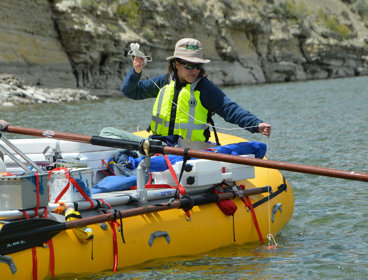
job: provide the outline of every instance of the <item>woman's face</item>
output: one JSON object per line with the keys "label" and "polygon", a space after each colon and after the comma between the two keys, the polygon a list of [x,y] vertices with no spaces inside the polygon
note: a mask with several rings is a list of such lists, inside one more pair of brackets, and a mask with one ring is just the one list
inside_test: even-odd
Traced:
{"label": "woman's face", "polygon": [[184,60],[182,61],[175,61],[175,66],[176,66],[178,78],[180,83],[193,83],[197,78],[199,74],[202,64],[200,64],[192,63]]}

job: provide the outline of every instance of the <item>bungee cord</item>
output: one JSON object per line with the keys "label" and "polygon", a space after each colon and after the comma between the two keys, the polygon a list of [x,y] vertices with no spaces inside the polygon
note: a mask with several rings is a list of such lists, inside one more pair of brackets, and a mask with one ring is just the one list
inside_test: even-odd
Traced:
{"label": "bungee cord", "polygon": [[[225,130],[229,131],[234,130],[241,130],[255,128],[259,126],[251,126],[240,128],[242,127],[235,127],[231,128],[214,126],[197,119],[193,116],[191,115],[182,108],[171,99],[170,100],[173,105],[174,105],[190,118],[198,122],[199,123],[205,124],[209,127],[221,130]],[[138,43],[131,43],[130,46],[131,50],[127,53],[131,58],[132,62],[134,60],[133,56],[135,56],[140,57],[144,59],[144,63],[147,64],[148,62],[152,62],[152,58],[150,56],[146,56],[143,52],[139,50],[140,46]],[[142,68],[142,71],[148,78],[159,90],[161,89],[154,80],[151,79],[151,78],[146,71]],[[164,98],[169,98],[165,96],[164,96]]]}
{"label": "bungee cord", "polygon": [[[268,248],[271,248],[279,246],[275,239],[271,232],[271,206],[270,197],[269,195],[267,200],[268,210],[268,232],[267,236],[268,242]],[[266,144],[267,148],[265,156],[268,158],[269,158],[269,140],[267,136],[266,138]],[[270,173],[269,175],[270,170],[268,168],[267,171],[267,184],[269,188],[271,187],[270,184]]]}

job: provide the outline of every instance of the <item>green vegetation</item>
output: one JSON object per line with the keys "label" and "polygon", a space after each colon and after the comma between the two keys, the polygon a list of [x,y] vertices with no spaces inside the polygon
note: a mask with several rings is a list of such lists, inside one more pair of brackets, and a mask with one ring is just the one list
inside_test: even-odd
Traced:
{"label": "green vegetation", "polygon": [[152,41],[154,39],[155,35],[155,33],[153,31],[146,27],[146,29],[145,27],[142,33],[142,37],[146,39],[148,41]]}
{"label": "green vegetation", "polygon": [[119,27],[116,25],[109,23],[106,25],[107,30],[112,31],[110,32],[117,33],[119,31]]}
{"label": "green vegetation", "polygon": [[127,3],[123,4],[119,4],[116,11],[118,15],[123,21],[127,22],[128,25],[132,27],[139,25],[139,18],[141,17],[141,13],[139,9],[139,6],[138,1],[134,0],[130,0]]}
{"label": "green vegetation", "polygon": [[297,5],[293,2],[295,1],[288,0],[280,3],[276,5],[273,5],[272,9],[274,13],[282,17],[283,18],[288,19],[297,24],[301,24],[305,18],[309,15],[309,13],[307,9],[304,4],[305,3],[301,3]]}
{"label": "green vegetation", "polygon": [[339,23],[336,17],[332,15],[327,15],[324,10],[320,9],[318,13],[318,18],[328,29],[332,31],[338,35],[343,39],[347,39],[351,34],[351,31],[348,26]]}
{"label": "green vegetation", "polygon": [[96,11],[97,10],[99,5],[98,1],[94,0],[82,0],[82,4],[81,2],[83,8],[93,11]]}
{"label": "green vegetation", "polygon": [[366,0],[359,0],[356,5],[356,9],[358,14],[364,19],[368,19],[368,4]]}

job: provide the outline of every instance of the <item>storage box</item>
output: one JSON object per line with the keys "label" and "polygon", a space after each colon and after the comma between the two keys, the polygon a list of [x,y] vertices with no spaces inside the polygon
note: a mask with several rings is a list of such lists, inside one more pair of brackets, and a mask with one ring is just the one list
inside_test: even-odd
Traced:
{"label": "storage box", "polygon": [[[33,173],[29,173],[15,174],[10,175],[0,176],[0,211],[15,210],[35,208],[37,207],[37,200],[36,177]],[[48,177],[47,173],[39,176],[39,207],[46,207],[48,204],[48,196],[49,192],[47,183]]]}
{"label": "storage box", "polygon": [[[69,187],[63,195],[59,201],[60,202],[72,202],[82,200],[86,200],[79,191],[68,179],[66,175],[66,171],[61,170],[59,171],[53,171],[50,176],[49,184],[50,198],[50,202],[54,202],[55,200],[68,184],[69,181]],[[88,168],[74,168],[69,170],[69,176],[74,178],[83,191],[87,194],[88,198],[92,196],[92,169]]]}
{"label": "storage box", "polygon": [[[52,162],[50,158],[56,151],[60,154],[63,160],[67,162],[76,161],[80,161],[87,164],[89,169],[90,167],[93,172],[93,184],[97,183],[101,178],[98,173],[101,170],[106,170],[106,166],[102,161],[103,159],[106,163],[108,159],[113,157],[117,153],[119,149],[110,147],[106,147],[82,143],[46,138],[37,138],[33,139],[11,139],[10,141],[33,161],[40,166],[47,166]],[[6,155],[4,161],[7,167],[7,170],[17,172],[24,171]],[[18,155],[17,157],[23,162],[24,162]]]}
{"label": "storage box", "polygon": [[[217,184],[226,181],[236,181],[245,179],[254,178],[254,167],[252,166],[243,165],[202,159],[195,159],[191,160],[188,160],[180,182],[182,186],[190,188],[191,187],[197,188]],[[166,170],[162,172],[152,172],[152,178],[155,184],[166,184],[176,186],[176,184],[169,170]],[[179,179],[182,163],[183,162],[178,162],[172,166],[178,179]]]}
{"label": "storage box", "polygon": [[62,155],[65,161],[74,160],[72,159],[77,160],[76,159],[87,164],[89,169],[90,167],[93,171],[92,176],[92,183],[93,185],[97,183],[100,179],[103,179],[99,176],[98,172],[102,170],[106,170],[107,168],[104,162],[107,164],[109,159],[114,157],[117,152],[116,148],[115,150],[94,151],[90,152],[72,153],[63,153]]}

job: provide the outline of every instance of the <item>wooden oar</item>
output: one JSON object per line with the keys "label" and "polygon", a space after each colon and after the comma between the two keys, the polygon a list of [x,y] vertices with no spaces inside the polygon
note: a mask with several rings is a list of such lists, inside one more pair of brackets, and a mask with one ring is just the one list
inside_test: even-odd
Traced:
{"label": "wooden oar", "polygon": [[[28,249],[37,246],[42,246],[44,242],[49,240],[61,231],[74,228],[83,227],[88,225],[101,223],[118,219],[173,209],[179,209],[190,210],[193,206],[214,203],[221,200],[231,199],[237,196],[232,192],[217,194],[205,194],[193,196],[188,196],[166,203],[162,203],[158,205],[151,205],[124,210],[112,213],[108,213],[79,219],[68,222],[60,222],[48,219],[34,219],[17,221],[4,224],[0,231],[0,255],[4,255],[13,253]],[[250,188],[239,192],[238,196],[249,196],[269,192],[269,187],[262,187],[260,188]]]}
{"label": "wooden oar", "polygon": [[[368,174],[364,173],[352,172],[328,168],[299,164],[253,158],[210,152],[194,150],[190,149],[187,153],[189,157],[234,163],[275,169],[303,173],[353,180],[368,182]],[[153,142],[147,147],[142,143],[102,137],[81,135],[45,130],[15,126],[8,126],[6,131],[12,133],[35,136],[42,137],[46,137],[77,142],[88,143],[95,145],[112,147],[139,150],[143,153],[146,148],[151,153],[172,154],[182,156],[185,154],[185,150],[181,148],[160,145]]]}

